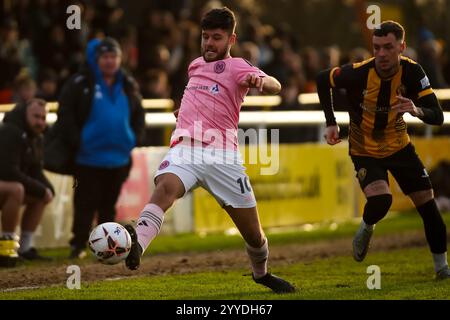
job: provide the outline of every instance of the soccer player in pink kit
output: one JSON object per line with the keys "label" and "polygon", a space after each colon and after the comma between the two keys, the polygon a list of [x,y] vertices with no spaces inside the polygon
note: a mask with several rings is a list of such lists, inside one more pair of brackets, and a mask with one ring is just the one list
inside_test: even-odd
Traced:
{"label": "soccer player in pink kit", "polygon": [[137,222],[136,230],[132,225],[125,225],[132,238],[132,247],[126,262],[127,268],[134,270],[139,267],[142,254],[159,232],[167,209],[171,207],[175,200],[182,197],[197,186],[201,186],[210,192],[230,216],[244,238],[251,264],[254,281],[267,287],[278,293],[294,292],[295,288],[291,284],[267,271],[268,251],[268,242],[261,227],[256,206],[256,201],[238,149],[237,135],[240,107],[249,88],[257,88],[261,93],[276,94],[282,89],[280,83],[243,59],[230,57],[230,49],[236,40],[235,28],[236,24],[233,12],[225,7],[220,9],[213,9],[204,15],[201,23],[202,31],[201,51],[202,55],[191,63],[188,70],[189,78],[177,117],[177,125],[171,139],[170,149],[155,175],[156,188],[149,203],[144,208]]}

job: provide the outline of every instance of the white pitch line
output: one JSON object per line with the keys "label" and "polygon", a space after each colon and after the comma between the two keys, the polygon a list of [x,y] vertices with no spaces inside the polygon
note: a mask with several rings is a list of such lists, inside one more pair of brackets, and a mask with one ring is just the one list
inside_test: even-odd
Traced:
{"label": "white pitch line", "polygon": [[[101,281],[117,281],[127,279],[132,279],[141,277],[143,276],[137,275],[132,275],[130,276],[120,276],[108,278],[102,279],[104,280],[98,280],[94,282]],[[91,280],[90,282],[92,282]]]}
{"label": "white pitch line", "polygon": [[39,286],[25,286],[23,287],[9,288],[1,290],[0,291],[1,292],[11,292],[23,290],[29,290],[42,288]]}
{"label": "white pitch line", "polygon": [[105,281],[115,281],[122,280],[130,277],[115,277],[113,278],[106,278]]}
{"label": "white pitch line", "polygon": [[[60,286],[60,284],[51,284],[53,285],[45,286],[27,286],[11,288],[4,289],[0,289],[0,293],[12,292],[24,290],[32,290],[45,288],[56,287]],[[134,276],[130,276],[107,278],[102,281],[118,281],[120,280],[137,278],[140,276],[136,275],[132,275]],[[93,281],[89,281],[90,284]],[[97,280],[100,281],[102,280]]]}

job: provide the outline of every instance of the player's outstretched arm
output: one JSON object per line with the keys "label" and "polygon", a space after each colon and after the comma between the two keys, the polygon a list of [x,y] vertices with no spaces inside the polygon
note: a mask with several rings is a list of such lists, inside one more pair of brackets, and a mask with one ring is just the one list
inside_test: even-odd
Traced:
{"label": "player's outstretched arm", "polygon": [[248,74],[245,80],[241,81],[240,85],[250,88],[257,88],[261,93],[268,94],[272,95],[277,94],[281,91],[281,85],[277,79],[273,77],[269,76],[262,77],[256,74]]}
{"label": "player's outstretched arm", "polygon": [[268,76],[263,78],[264,80],[263,93],[273,95],[278,94],[281,90],[281,85],[279,81],[275,78],[271,76]]}

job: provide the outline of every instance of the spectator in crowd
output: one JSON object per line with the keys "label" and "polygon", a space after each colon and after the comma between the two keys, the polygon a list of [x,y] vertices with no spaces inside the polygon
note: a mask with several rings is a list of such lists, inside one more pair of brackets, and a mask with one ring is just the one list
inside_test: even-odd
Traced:
{"label": "spectator in crowd", "polygon": [[[117,37],[122,49],[122,66],[139,80],[141,87],[146,87],[148,69],[162,69],[171,84],[170,96],[178,109],[187,79],[186,73],[189,63],[199,55],[197,42],[200,37],[199,27],[200,17],[212,8],[222,6],[220,1],[155,0],[148,4],[134,3],[126,6],[127,10],[117,1],[94,1],[79,0],[70,3],[81,7],[81,30],[65,29],[67,1],[10,1],[0,9],[0,69],[0,103],[11,103],[14,80],[25,68],[41,89],[39,75],[45,69],[52,69],[57,75],[57,95],[70,74],[77,72],[83,63],[86,43],[92,38]],[[311,93],[316,91],[314,77],[319,69],[337,65],[336,60],[341,56],[339,64],[364,61],[369,55],[368,51],[359,47],[343,50],[333,47],[320,48],[317,43],[325,43],[328,39],[319,39],[314,43],[300,38],[304,35],[320,34],[319,30],[292,29],[285,20],[270,26],[262,17],[264,7],[255,6],[257,0],[233,1],[240,23],[239,38],[232,52],[233,56],[242,56],[256,66],[266,70],[278,79],[284,87],[293,73],[301,81],[298,93]],[[423,66],[433,86],[438,88],[447,86],[450,81],[448,52],[428,28],[423,27],[417,34],[420,40],[417,47],[417,59]],[[334,92],[336,110],[344,110],[348,104],[339,92]],[[414,53],[406,49],[404,55],[416,60]],[[145,15],[138,17],[135,13],[140,8]],[[444,101],[443,108],[448,110],[448,104]],[[351,41],[358,41],[352,36]],[[248,94],[255,94],[254,89]]]}
{"label": "spectator in crowd", "polygon": [[442,71],[442,57],[443,49],[440,43],[436,40],[434,35],[423,23],[419,30],[418,35],[419,44],[418,47],[418,61],[422,66],[424,70],[427,74],[431,85],[435,88],[445,88],[449,86],[445,81]]}
{"label": "spectator in crowd", "polygon": [[364,61],[370,58],[371,58],[371,56],[370,52],[366,49],[361,47],[358,47],[351,50],[349,56],[349,63],[356,63]]}
{"label": "spectator in crowd", "polygon": [[0,127],[0,202],[2,234],[0,238],[14,241],[17,237],[15,233],[20,221],[20,211],[22,204],[26,205],[20,224],[21,233],[20,240],[19,256],[27,260],[48,260],[48,258],[41,256],[33,246],[33,235],[41,220],[46,205],[53,199],[54,191],[52,186],[43,173],[42,164],[42,154],[43,140],[42,135],[46,127],[46,101],[39,99],[32,99],[28,102],[17,104],[13,110],[7,113]]}
{"label": "spectator in crowd", "polygon": [[252,64],[255,66],[259,66],[260,56],[260,51],[257,45],[250,41],[246,41],[248,42],[243,42],[241,45],[241,54],[243,58],[247,60]]}
{"label": "spectator in crowd", "polygon": [[419,60],[418,59],[417,51],[413,48],[411,47],[407,47],[403,53],[403,56],[407,57],[415,61]]}
{"label": "spectator in crowd", "polygon": [[2,72],[0,79],[0,103],[11,103],[13,100],[13,86],[15,78],[18,76],[21,70],[22,66],[16,46],[17,33],[14,22],[6,20],[2,24],[0,28],[0,69]]}
{"label": "spectator in crowd", "polygon": [[306,79],[306,83],[305,92],[316,92],[316,87],[315,78],[321,67],[320,62],[320,56],[318,50],[312,47],[306,47],[303,51],[302,56],[304,64],[305,73]]}
{"label": "spectator in crowd", "polygon": [[[289,76],[287,83],[282,88],[280,93],[281,99],[280,105],[273,108],[274,111],[299,111],[305,108],[301,105],[298,99],[300,93],[301,83],[304,81],[298,77],[295,73],[294,73]],[[279,129],[279,143],[286,143],[307,142],[316,141],[318,134],[316,126],[302,125],[292,126],[273,127],[270,129]]]}
{"label": "spectator in crowd", "polygon": [[[171,89],[169,81],[168,74],[165,70],[159,69],[149,69],[144,76],[144,78],[142,81],[142,94],[143,98],[148,99],[169,99],[170,97]],[[153,146],[162,146],[166,144],[164,140],[165,130],[164,128],[146,128],[146,142]],[[160,112],[162,111],[157,109],[151,110],[151,109],[146,112]]]}
{"label": "spectator in crowd", "polygon": [[444,160],[438,163],[430,172],[429,176],[432,183],[435,195],[436,203],[438,207],[441,212],[450,211],[450,161]]}
{"label": "spectator in crowd", "polygon": [[125,69],[131,72],[135,72],[138,66],[138,56],[137,37],[137,33],[136,28],[130,26],[124,30],[119,40],[120,46],[121,44],[122,52],[123,56],[122,63]]}
{"label": "spectator in crowd", "polygon": [[49,38],[45,47],[41,48],[40,56],[40,60],[43,67],[50,68],[56,71],[60,79],[65,79],[69,77],[73,55],[73,52],[70,46],[66,36],[64,27],[60,25],[55,25],[50,29]]}
{"label": "spectator in crowd", "polygon": [[117,41],[111,37],[103,40],[93,39],[87,45],[87,65],[82,71],[70,78],[63,88],[59,101],[58,119],[61,125],[57,127],[60,131],[56,136],[63,137],[74,151],[75,163],[74,177],[76,182],[74,194],[74,203],[73,238],[69,241],[72,248],[70,258],[83,258],[86,254],[85,249],[96,211],[98,215],[97,223],[115,221],[115,207],[121,188],[128,175],[131,165],[131,150],[139,144],[144,127],[144,114],[138,87],[134,79],[121,69],[121,49]]}
{"label": "spectator in crowd", "polygon": [[41,72],[38,78],[38,88],[36,96],[43,99],[47,101],[57,101],[58,78],[57,74],[51,69],[45,69],[41,71]]}
{"label": "spectator in crowd", "polygon": [[13,96],[13,102],[18,103],[25,103],[29,101],[35,97],[37,91],[37,87],[35,81],[27,75],[20,75],[16,80],[15,82]]}
{"label": "spectator in crowd", "polygon": [[143,82],[142,92],[143,98],[148,99],[166,99],[170,98],[170,85],[168,75],[164,70],[158,69],[149,69],[145,75]]}
{"label": "spectator in crowd", "polygon": [[12,65],[16,64],[22,68],[26,68],[28,73],[33,77],[36,75],[37,67],[35,59],[32,53],[30,42],[27,38],[20,38],[19,27],[15,20],[7,18],[2,23],[0,30],[0,58],[5,59]]}

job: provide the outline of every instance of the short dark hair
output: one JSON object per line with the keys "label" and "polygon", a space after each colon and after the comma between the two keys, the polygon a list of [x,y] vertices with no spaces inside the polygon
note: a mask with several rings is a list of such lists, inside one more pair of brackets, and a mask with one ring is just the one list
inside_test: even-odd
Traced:
{"label": "short dark hair", "polygon": [[234,34],[236,26],[236,21],[234,13],[227,7],[221,8],[216,8],[209,11],[204,15],[201,21],[201,26],[202,30],[221,29],[227,31],[229,35]]}
{"label": "short dark hair", "polygon": [[34,104],[38,104],[40,106],[45,107],[47,103],[47,101],[45,99],[41,98],[33,98],[26,102],[26,108]]}
{"label": "short dark hair", "polygon": [[387,36],[389,33],[393,33],[396,39],[399,40],[404,40],[405,31],[403,27],[400,23],[390,20],[386,20],[388,21],[383,21],[380,25],[380,27],[375,29],[373,33],[374,36],[381,37]]}

